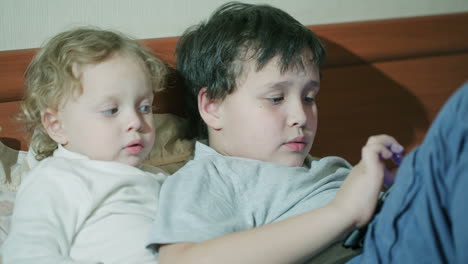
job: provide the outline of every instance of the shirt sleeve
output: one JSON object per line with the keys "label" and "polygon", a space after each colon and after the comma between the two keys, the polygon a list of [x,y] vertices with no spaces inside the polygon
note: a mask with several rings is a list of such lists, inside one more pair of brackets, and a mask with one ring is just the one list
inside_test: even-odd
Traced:
{"label": "shirt sleeve", "polygon": [[159,200],[160,204],[156,220],[151,233],[150,246],[157,249],[159,245],[164,244],[182,242],[198,242],[237,231],[242,230],[240,217],[237,208],[237,204],[236,191],[231,181],[231,177],[223,177],[214,164],[207,162],[206,163],[190,162],[185,166],[166,180],[162,187]]}
{"label": "shirt sleeve", "polygon": [[80,223],[84,221],[84,215],[81,210],[88,202],[90,198],[84,187],[80,182],[72,177],[70,172],[46,166],[39,166],[31,172],[21,185],[16,198],[10,233],[3,247],[3,262],[8,263],[32,263],[36,264],[47,263],[99,263],[97,262],[85,262],[72,260],[69,256],[70,247],[74,236],[79,227]]}

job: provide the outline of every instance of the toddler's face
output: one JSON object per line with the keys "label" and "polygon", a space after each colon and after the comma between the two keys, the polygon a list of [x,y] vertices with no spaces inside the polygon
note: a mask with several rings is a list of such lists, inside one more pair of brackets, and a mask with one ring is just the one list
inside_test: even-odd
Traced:
{"label": "toddler's face", "polygon": [[278,61],[275,57],[260,71],[256,73],[254,62],[250,62],[250,67],[246,67],[247,72],[239,78],[236,90],[225,98],[220,104],[220,110],[223,120],[223,127],[219,131],[222,140],[217,140],[212,147],[221,153],[228,155],[273,162],[289,166],[301,166],[313,143],[317,126],[317,108],[314,100],[319,90],[320,82],[318,68],[311,62],[307,64],[304,70],[293,69],[282,74],[278,66]]}
{"label": "toddler's face", "polygon": [[150,83],[144,71],[142,64],[133,57],[116,54],[107,60],[95,65],[86,65],[81,68],[81,78],[83,93],[77,98],[68,98],[61,108],[58,114],[66,140],[64,147],[69,150],[83,154],[94,160],[115,161],[134,166],[138,166],[150,152],[154,143],[155,135],[152,110],[153,94]]}

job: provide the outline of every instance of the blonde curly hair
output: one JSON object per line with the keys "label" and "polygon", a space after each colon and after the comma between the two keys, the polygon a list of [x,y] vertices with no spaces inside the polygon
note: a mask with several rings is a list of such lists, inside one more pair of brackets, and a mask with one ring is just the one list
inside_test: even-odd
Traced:
{"label": "blonde curly hair", "polygon": [[58,146],[48,135],[42,123],[42,116],[48,108],[56,110],[67,96],[82,94],[82,87],[80,81],[75,75],[73,69],[81,66],[99,63],[117,53],[133,56],[141,61],[143,66],[155,92],[163,90],[165,85],[167,70],[166,65],[139,42],[118,32],[87,27],[89,28],[78,28],[60,33],[48,41],[32,60],[25,73],[25,94],[18,119],[24,123],[26,132],[31,138],[29,146],[35,152],[37,160],[41,160],[51,155]]}

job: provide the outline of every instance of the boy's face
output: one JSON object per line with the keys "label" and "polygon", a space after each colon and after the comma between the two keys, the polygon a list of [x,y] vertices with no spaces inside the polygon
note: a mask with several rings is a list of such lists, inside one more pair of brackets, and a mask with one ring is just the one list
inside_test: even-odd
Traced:
{"label": "boy's face", "polygon": [[311,61],[307,63],[305,69],[293,69],[281,74],[277,58],[273,58],[261,71],[255,72],[255,63],[251,62],[247,65],[245,74],[239,78],[236,90],[222,101],[219,106],[219,112],[222,119],[222,128],[216,132],[218,138],[213,142],[210,134],[210,145],[222,154],[278,163],[288,166],[302,166],[305,158],[312,146],[317,127],[317,108],[314,100],[320,87],[319,70]]}
{"label": "boy's face", "polygon": [[80,72],[83,90],[82,94],[76,98],[71,97],[67,99],[59,110],[58,115],[63,135],[63,142],[59,142],[68,150],[83,154],[94,160],[115,161],[137,167],[147,156],[150,152],[154,143],[155,135],[152,110],[153,94],[150,83],[140,62],[130,56],[116,54],[107,60],[95,65],[87,65],[82,67]]}

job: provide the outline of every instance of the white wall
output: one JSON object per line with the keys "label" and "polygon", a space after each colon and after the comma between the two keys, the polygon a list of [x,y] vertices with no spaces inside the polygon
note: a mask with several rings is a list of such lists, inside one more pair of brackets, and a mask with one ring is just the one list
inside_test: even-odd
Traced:
{"label": "white wall", "polygon": [[[7,50],[39,47],[46,39],[59,32],[74,26],[83,25],[93,25],[105,28],[120,30],[137,38],[148,38],[172,36],[179,36],[185,28],[208,17],[212,11],[227,0],[56,0],[0,0],[0,50]],[[468,0],[267,0],[259,1],[251,0],[242,2],[259,3],[267,3],[283,9],[288,12],[302,23],[308,25],[367,20],[462,12],[468,12]]]}

